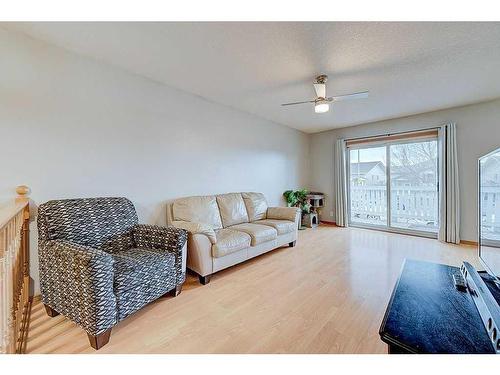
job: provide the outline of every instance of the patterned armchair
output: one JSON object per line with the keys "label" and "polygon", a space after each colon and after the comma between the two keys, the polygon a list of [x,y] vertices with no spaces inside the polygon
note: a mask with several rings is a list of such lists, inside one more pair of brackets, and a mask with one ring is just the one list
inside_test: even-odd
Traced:
{"label": "patterned armchair", "polygon": [[40,205],[38,218],[40,283],[42,300],[49,316],[63,315],[82,327],[87,333],[92,346],[97,350],[109,341],[112,326],[152,301],[167,293],[174,296],[179,294],[185,278],[185,262],[187,231],[177,228],[138,224],[138,218],[133,204],[127,198],[91,198],[83,199],[54,200]]}

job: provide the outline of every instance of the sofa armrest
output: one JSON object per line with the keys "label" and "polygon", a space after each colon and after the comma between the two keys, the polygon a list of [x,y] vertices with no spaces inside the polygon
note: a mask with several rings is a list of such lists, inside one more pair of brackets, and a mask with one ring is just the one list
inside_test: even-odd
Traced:
{"label": "sofa armrest", "polygon": [[267,219],[287,220],[291,221],[298,222],[298,216],[300,219],[300,209],[296,207],[269,207],[267,210]]}
{"label": "sofa armrest", "polygon": [[197,273],[198,275],[205,276],[209,275],[213,273],[213,267],[212,244],[207,236],[199,233],[195,234],[189,233],[189,242],[187,252],[188,253],[187,260],[187,267]]}
{"label": "sofa armrest", "polygon": [[43,304],[48,305],[80,326],[90,334],[95,335],[103,332],[114,325],[117,321],[116,312],[116,299],[113,288],[114,275],[112,255],[101,250],[61,240],[52,240],[50,241],[40,241],[39,248],[40,283]]}
{"label": "sofa armrest", "polygon": [[182,221],[172,221],[172,225],[176,227],[181,228],[187,231],[191,234],[201,234],[206,235],[212,244],[216,244],[216,237],[214,229],[209,224],[192,222]]}

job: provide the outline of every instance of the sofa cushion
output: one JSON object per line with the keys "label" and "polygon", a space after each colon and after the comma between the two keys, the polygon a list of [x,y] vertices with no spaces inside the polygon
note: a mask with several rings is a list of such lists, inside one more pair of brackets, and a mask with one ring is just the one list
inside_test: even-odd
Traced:
{"label": "sofa cushion", "polygon": [[114,267],[114,292],[116,297],[118,321],[133,313],[148,303],[163,295],[175,287],[176,283],[175,260],[175,256],[172,252],[159,250],[153,250],[138,248],[134,248],[111,255],[114,257],[113,269]]}
{"label": "sofa cushion", "polygon": [[241,194],[247,210],[249,220],[250,222],[258,220],[265,219],[268,206],[265,196],[261,193],[249,192],[245,192]]}
{"label": "sofa cushion", "polygon": [[218,207],[215,196],[195,196],[193,197],[188,197],[179,199],[174,202],[172,206],[173,220],[184,221],[206,224],[210,225],[214,229],[218,229],[222,228],[222,223]]}
{"label": "sofa cushion", "polygon": [[251,242],[251,237],[246,233],[226,228],[220,230],[216,232],[216,243],[212,245],[212,256],[216,258],[224,256],[229,254],[249,247]]}
{"label": "sofa cushion", "polygon": [[175,220],[171,223],[174,227],[186,230],[189,233],[193,235],[196,234],[202,234],[208,237],[208,238],[212,244],[216,242],[216,237],[214,229],[210,225],[201,223],[190,222],[184,221],[177,221]]}
{"label": "sofa cushion", "polygon": [[290,233],[297,229],[296,223],[292,221],[287,220],[269,219],[263,219],[265,220],[261,220],[254,222],[256,224],[267,225],[272,227],[277,230],[278,235],[280,235]]}
{"label": "sofa cushion", "polygon": [[230,194],[217,195],[217,201],[223,226],[225,228],[237,224],[249,222],[246,208],[241,193],[228,193]]}
{"label": "sofa cushion", "polygon": [[243,232],[248,234],[251,238],[251,245],[255,246],[261,243],[276,239],[277,237],[277,230],[270,226],[265,225],[261,225],[253,223],[245,223],[241,224],[235,225],[230,228],[231,229]]}

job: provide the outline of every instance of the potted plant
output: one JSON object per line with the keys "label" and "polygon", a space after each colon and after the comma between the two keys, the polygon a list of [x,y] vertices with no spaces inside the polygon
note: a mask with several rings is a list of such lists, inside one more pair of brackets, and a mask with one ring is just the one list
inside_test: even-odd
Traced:
{"label": "potted plant", "polygon": [[305,227],[302,227],[302,219],[303,215],[310,213],[311,205],[307,199],[308,191],[309,190],[303,189],[294,191],[290,190],[284,191],[283,195],[286,201],[288,207],[296,207],[300,208],[301,212],[301,218],[300,229],[305,229]]}

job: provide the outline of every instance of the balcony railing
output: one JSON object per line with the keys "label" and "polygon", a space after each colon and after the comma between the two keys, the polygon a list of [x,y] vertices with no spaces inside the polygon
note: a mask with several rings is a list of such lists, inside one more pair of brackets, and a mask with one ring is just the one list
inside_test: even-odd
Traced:
{"label": "balcony railing", "polygon": [[500,240],[500,186],[481,186],[481,229],[483,238],[494,240]]}
{"label": "balcony railing", "polygon": [[[392,217],[391,222],[392,226],[435,231],[438,226],[439,205],[437,187],[429,186],[416,187],[398,186],[391,187],[391,213]],[[351,214],[352,221],[371,224],[387,225],[387,193],[385,185],[378,186],[368,185],[350,186]]]}

